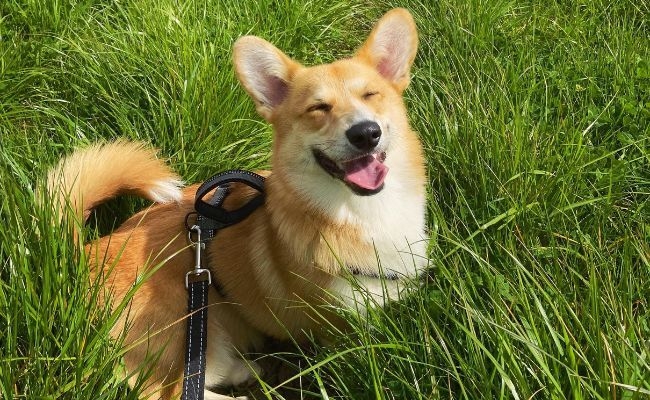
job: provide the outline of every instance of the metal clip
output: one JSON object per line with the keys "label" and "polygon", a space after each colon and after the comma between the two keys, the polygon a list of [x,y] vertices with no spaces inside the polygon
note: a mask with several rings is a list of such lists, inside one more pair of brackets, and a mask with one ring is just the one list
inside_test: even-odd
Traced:
{"label": "metal clip", "polygon": [[[203,269],[201,265],[201,251],[205,248],[205,244],[201,238],[201,228],[197,225],[193,225],[189,230],[188,235],[188,239],[195,249],[195,265],[193,270],[188,272],[185,277],[185,286],[187,290],[189,287],[189,280],[190,276],[198,276],[202,274],[207,274],[208,285],[212,283],[211,278],[211,274],[209,269]],[[192,241],[192,232],[196,232],[196,241]]]}

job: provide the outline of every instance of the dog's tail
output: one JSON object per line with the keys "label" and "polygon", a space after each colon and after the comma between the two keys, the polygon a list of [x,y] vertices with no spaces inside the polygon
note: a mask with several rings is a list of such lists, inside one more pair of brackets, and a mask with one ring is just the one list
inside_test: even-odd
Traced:
{"label": "dog's tail", "polygon": [[120,194],[135,194],[155,202],[164,203],[179,201],[182,195],[181,191],[182,181],[164,162],[156,157],[156,152],[140,142],[119,141],[95,145],[78,150],[60,161],[58,165],[49,171],[47,181],[48,196],[40,200],[50,199],[59,216],[65,215],[65,208],[71,208],[79,222],[84,222],[94,207]]}

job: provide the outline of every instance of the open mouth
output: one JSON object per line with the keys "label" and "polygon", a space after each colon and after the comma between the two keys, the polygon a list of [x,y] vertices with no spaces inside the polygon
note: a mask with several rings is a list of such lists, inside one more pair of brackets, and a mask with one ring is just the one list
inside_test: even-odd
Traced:
{"label": "open mouth", "polygon": [[386,154],[385,152],[366,154],[353,159],[337,163],[337,162],[328,157],[321,151],[317,149],[312,149],[313,154],[319,166],[329,174],[345,183],[353,192],[359,195],[372,195],[380,192],[384,186],[384,180],[388,172],[388,167],[384,165]]}

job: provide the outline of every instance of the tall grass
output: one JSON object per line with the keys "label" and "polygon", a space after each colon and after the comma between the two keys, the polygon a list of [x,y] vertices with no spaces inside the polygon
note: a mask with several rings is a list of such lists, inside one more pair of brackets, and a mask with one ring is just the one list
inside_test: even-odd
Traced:
{"label": "tall grass", "polygon": [[[431,279],[414,294],[385,309],[371,309],[365,319],[349,314],[353,332],[330,347],[317,347],[300,360],[307,386],[296,398],[465,399],[641,399],[650,396],[650,61],[649,3],[625,0],[580,2],[568,1],[445,0],[432,2],[414,0],[370,2],[346,0],[329,2],[269,1],[76,0],[66,1],[7,0],[0,5],[0,239],[0,394],[4,398],[137,398],[137,390],[128,390],[120,367],[121,342],[107,337],[114,315],[94,304],[95,288],[89,281],[84,259],[73,246],[68,227],[52,226],[50,211],[36,206],[33,193],[47,168],[76,145],[119,137],[141,138],[157,145],[186,180],[194,183],[224,168],[268,168],[271,131],[254,113],[253,105],[236,83],[230,60],[232,42],[243,34],[259,34],[307,64],[331,61],[352,51],[379,15],[397,5],[413,11],[422,37],[411,86],[406,93],[413,126],[419,131],[426,148],[430,183],[429,208]],[[141,204],[125,200],[112,209],[121,219]],[[267,386],[267,398],[290,397]]]}

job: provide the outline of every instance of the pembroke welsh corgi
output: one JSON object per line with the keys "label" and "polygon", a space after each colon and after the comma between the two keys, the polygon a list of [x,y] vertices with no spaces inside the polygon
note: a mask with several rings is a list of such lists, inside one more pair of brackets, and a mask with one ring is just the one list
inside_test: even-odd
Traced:
{"label": "pembroke welsh corgi", "polygon": [[[306,68],[260,37],[244,36],[234,44],[234,63],[238,79],[254,101],[259,114],[273,126],[272,172],[266,172],[265,203],[241,223],[223,230],[207,246],[205,261],[223,290],[209,289],[206,388],[248,383],[260,370],[256,364],[239,356],[260,346],[264,338],[299,338],[309,332],[317,336],[323,328],[317,315],[328,315],[317,308],[330,301],[354,306],[355,286],[382,304],[427,265],[425,222],[426,180],[422,145],[409,125],[402,94],[408,85],[418,41],[414,19],[405,9],[394,9],[383,16],[353,57]],[[155,363],[144,393],[154,398],[178,398],[182,388],[185,348],[187,294],[183,278],[194,265],[194,253],[188,242],[185,219],[192,210],[197,185],[181,189],[181,180],[142,143],[118,141],[75,151],[48,174],[48,189],[56,205],[73,207],[79,219],[86,219],[93,207],[121,193],[134,193],[157,203],[130,218],[111,234],[84,246],[91,260],[92,275],[103,279],[115,307],[126,297],[136,281],[141,283],[114,330],[116,335],[126,330],[125,368],[135,377],[145,360],[153,357]],[[245,201],[253,190],[235,184],[224,206],[232,207]],[[231,398],[205,390],[206,400]]]}

